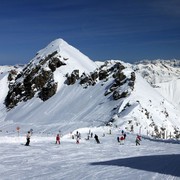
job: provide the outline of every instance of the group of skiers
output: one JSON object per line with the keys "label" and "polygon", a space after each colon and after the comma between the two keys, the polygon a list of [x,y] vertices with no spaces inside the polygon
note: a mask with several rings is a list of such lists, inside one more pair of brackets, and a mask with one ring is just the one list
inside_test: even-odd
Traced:
{"label": "group of skiers", "polygon": [[[79,144],[80,142],[81,136],[80,132],[76,131],[76,134],[75,135],[71,135],[72,140],[73,139],[76,139],[76,144]],[[92,139],[93,138],[93,134],[90,130],[87,136],[86,140],[89,140],[91,136]],[[61,135],[57,134],[56,139],[56,144],[60,144],[60,136]],[[95,141],[99,144],[100,142],[98,137],[96,133],[94,136]]]}
{"label": "group of skiers", "polygon": [[[126,138],[126,134],[122,129],[121,134],[121,135],[117,137],[117,141],[121,144],[119,145],[124,145],[124,143]],[[135,140],[136,147],[138,145],[140,145],[141,137],[138,133]]]}
{"label": "group of skiers", "polygon": [[[119,145],[124,145],[124,143],[126,138],[126,134],[122,129],[121,134],[121,135],[117,137],[117,141],[121,144]],[[73,134],[72,138],[73,140],[75,135],[75,137],[76,137],[76,144],[79,144],[80,143],[81,135],[77,130],[76,134],[74,135]],[[27,139],[25,146],[29,146],[30,142],[30,138],[32,134],[32,131],[28,131],[27,135],[26,136],[26,141]],[[140,145],[141,137],[140,135],[137,135],[135,140],[136,146],[139,145]],[[55,144],[60,144],[60,134],[57,134],[56,136],[56,140]],[[94,138],[98,145],[100,143],[97,133],[96,135],[95,133]],[[93,138],[91,137],[93,137],[93,133],[89,131],[88,136],[86,140],[89,140],[89,137]]]}
{"label": "group of skiers", "polygon": [[[79,144],[79,142],[81,138],[81,134],[77,131],[75,135],[76,139],[76,144]],[[89,140],[90,136],[92,139],[93,135],[93,134],[90,130],[87,136],[86,140]],[[98,137],[95,133],[94,139],[95,138],[96,141],[99,145],[100,142]]]}
{"label": "group of skiers", "polygon": [[117,137],[117,141],[121,144],[119,145],[124,145],[124,142],[126,138],[126,134],[123,129],[121,132],[121,135]]}

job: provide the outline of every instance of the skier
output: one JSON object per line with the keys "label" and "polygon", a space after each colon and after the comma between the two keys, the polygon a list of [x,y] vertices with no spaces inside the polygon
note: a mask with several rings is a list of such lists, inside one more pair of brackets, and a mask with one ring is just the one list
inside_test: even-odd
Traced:
{"label": "skier", "polygon": [[26,139],[27,141],[25,145],[25,146],[29,146],[30,142],[30,139],[31,135],[29,130],[26,136]]}
{"label": "skier", "polygon": [[117,140],[119,143],[120,141],[120,139],[118,135]]}
{"label": "skier", "polygon": [[57,134],[56,139],[56,144],[60,144],[60,136],[61,135]]}
{"label": "skier", "polygon": [[94,137],[96,141],[99,145],[100,142],[97,135],[96,136],[96,133]]}
{"label": "skier", "polygon": [[124,145],[124,137],[123,134],[120,138],[120,145]]}
{"label": "skier", "polygon": [[90,135],[89,134],[88,132],[86,140],[89,140]]}
{"label": "skier", "polygon": [[141,137],[140,135],[137,135],[135,142],[136,142],[136,146],[139,145],[140,145]]}
{"label": "skier", "polygon": [[79,139],[80,139],[77,135],[76,140],[76,144],[79,144]]}
{"label": "skier", "polygon": [[75,135],[76,139],[76,144],[79,144],[80,137],[80,133],[77,131]]}
{"label": "skier", "polygon": [[91,131],[91,138],[93,138],[93,133]]}
{"label": "skier", "polygon": [[124,135],[124,141],[126,138],[126,133],[122,134]]}
{"label": "skier", "polygon": [[76,135],[76,137],[79,137],[79,132],[77,130]]}

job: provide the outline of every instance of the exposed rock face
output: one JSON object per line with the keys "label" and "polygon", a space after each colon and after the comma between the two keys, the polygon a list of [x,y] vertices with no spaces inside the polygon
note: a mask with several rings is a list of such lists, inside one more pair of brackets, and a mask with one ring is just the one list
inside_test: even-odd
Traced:
{"label": "exposed rock face", "polygon": [[57,68],[63,65],[67,65],[58,59],[60,58],[52,58],[49,62],[49,67],[53,73],[56,69]]}
{"label": "exposed rock face", "polygon": [[43,87],[39,94],[39,97],[44,101],[46,101],[47,100],[55,94],[57,89],[57,83],[51,83],[53,84],[49,83],[46,87]]}
{"label": "exposed rock face", "polygon": [[5,104],[7,108],[13,108],[18,102],[22,101],[26,101],[29,99],[33,98],[36,93],[38,93],[38,97],[44,101],[48,99],[53,96],[56,92],[57,88],[57,84],[58,83],[54,82],[54,77],[53,73],[56,69],[57,68],[63,65],[65,65],[65,63],[61,61],[58,57],[54,57],[57,53],[56,51],[44,58],[39,61],[39,64],[34,65],[31,61],[18,75],[16,71],[12,71],[9,73],[8,80],[10,81],[9,86],[9,91],[7,95],[5,100]]}
{"label": "exposed rock face", "polygon": [[74,84],[79,78],[79,84],[86,88],[89,86],[94,85],[99,81],[105,82],[109,80],[111,78],[115,79],[114,80],[110,87],[108,88],[104,94],[106,96],[112,93],[112,98],[115,100],[117,100],[121,98],[127,97],[131,92],[134,88],[134,83],[136,78],[134,72],[131,72],[129,76],[127,78],[123,71],[126,68],[119,62],[110,62],[106,61],[100,68],[93,72],[89,74],[83,73],[80,78],[77,70],[72,72],[70,75],[66,75],[67,79],[65,84],[70,85]]}
{"label": "exposed rock face", "polygon": [[14,80],[17,75],[18,72],[14,69],[10,71],[8,77],[8,81],[10,81]]}
{"label": "exposed rock face", "polygon": [[108,77],[107,76],[103,78],[114,78],[114,79],[111,85],[106,91],[104,94],[106,96],[112,93],[112,96],[114,100],[117,100],[121,98],[127,97],[131,92],[134,88],[135,74],[134,72],[131,72],[130,77],[124,74],[123,70],[126,68],[119,62],[118,62],[106,70],[107,71]]}
{"label": "exposed rock face", "polygon": [[[27,101],[35,96],[40,98],[41,100],[46,101],[56,93],[58,84],[54,80],[54,76],[53,72],[59,67],[66,65],[63,60],[62,62],[56,51],[44,58],[39,60],[39,63],[34,64],[32,60],[20,73],[14,72],[16,71],[11,71],[8,78],[9,82],[9,91],[7,95],[5,100],[5,104],[7,108],[12,108],[17,105],[18,102],[23,101]],[[88,88],[88,86],[94,86],[97,82],[102,82],[102,86],[106,81],[113,81],[108,87],[104,94],[106,96],[110,94],[114,100],[117,100],[128,96],[134,88],[135,74],[134,72],[129,72],[131,73],[125,75],[123,71],[125,68],[119,61],[117,62],[106,61],[105,63],[93,72],[87,74],[83,72],[80,77],[78,69],[73,70],[71,74],[66,74],[66,78],[65,83],[68,85],[74,85],[77,81],[84,88]]]}
{"label": "exposed rock face", "polygon": [[106,78],[107,76],[108,78],[108,71],[104,70],[100,70],[99,75],[99,80],[102,80]]}
{"label": "exposed rock face", "polygon": [[79,70],[75,70],[69,75],[70,74],[66,74],[67,79],[66,82],[67,85],[73,85],[76,81],[77,80],[79,79]]}

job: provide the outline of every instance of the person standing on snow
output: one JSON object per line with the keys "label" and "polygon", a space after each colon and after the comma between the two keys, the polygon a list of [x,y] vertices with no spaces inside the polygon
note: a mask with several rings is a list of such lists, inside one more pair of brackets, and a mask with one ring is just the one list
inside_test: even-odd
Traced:
{"label": "person standing on snow", "polygon": [[80,134],[77,130],[75,137],[76,135],[76,144],[79,144],[80,142]]}
{"label": "person standing on snow", "polygon": [[121,137],[117,136],[117,141],[120,142],[120,138]]}
{"label": "person standing on snow", "polygon": [[124,141],[126,138],[126,133],[124,133],[123,135],[124,137]]}
{"label": "person standing on snow", "polygon": [[93,138],[93,132],[91,132],[91,138]]}
{"label": "person standing on snow", "polygon": [[76,144],[79,144],[80,143],[79,139],[81,138],[77,137],[76,138]]}
{"label": "person standing on snow", "polygon": [[137,135],[135,142],[136,142],[136,146],[139,145],[140,145],[141,137],[140,135]]}
{"label": "person standing on snow", "polygon": [[95,133],[94,139],[95,138],[96,141],[99,145],[100,142],[98,137]]}
{"label": "person standing on snow", "polygon": [[29,130],[26,136],[26,139],[27,141],[25,145],[25,146],[29,146],[30,142],[30,139],[31,135]]}
{"label": "person standing on snow", "polygon": [[120,140],[120,145],[124,145],[124,137],[125,136],[121,135]]}
{"label": "person standing on snow", "polygon": [[60,136],[61,135],[57,134],[56,139],[56,144],[60,144]]}

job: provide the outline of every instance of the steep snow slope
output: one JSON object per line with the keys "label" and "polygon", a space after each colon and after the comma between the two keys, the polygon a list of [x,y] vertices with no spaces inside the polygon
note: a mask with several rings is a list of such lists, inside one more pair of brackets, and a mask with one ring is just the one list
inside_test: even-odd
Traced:
{"label": "steep snow slope", "polygon": [[180,79],[174,79],[168,82],[161,83],[157,83],[156,86],[157,87],[156,90],[161,93],[164,97],[165,98],[170,102],[176,107],[180,110],[180,100],[179,96],[180,88]]}
{"label": "steep snow slope", "polygon": [[65,84],[71,84],[75,82],[83,74],[88,74],[96,69],[97,65],[91,60],[76,49],[71,46],[61,39],[57,39],[51,43],[45,48],[38,52],[35,58],[31,60],[31,62],[19,73],[15,77],[13,73],[11,76],[15,78],[10,80],[10,87],[7,95],[5,100],[5,104],[8,109],[12,108],[22,101],[26,101],[32,98],[37,94],[41,100],[45,101],[51,97]]}
{"label": "steep snow slope", "polygon": [[0,103],[1,101],[0,105],[4,100],[6,95],[7,95],[8,89],[8,79],[7,81],[8,74],[13,68],[14,70],[14,66],[0,66],[0,89],[1,87],[0,96]]}
{"label": "steep snow slope", "polygon": [[145,61],[141,61],[134,65],[133,69],[136,71],[138,71],[142,76],[144,78],[151,84],[153,85],[157,83],[168,82],[172,80],[172,79],[176,79],[179,77],[180,71],[180,61],[178,60],[157,60],[149,61],[151,60],[147,60]]}
{"label": "steep snow slope", "polygon": [[71,73],[74,69],[78,69],[80,72],[81,75],[84,72],[91,72],[96,68],[97,68],[96,64],[86,56],[78,50],[72,46],[70,45],[62,39],[57,39],[53,41],[48,45],[48,46],[38,52],[35,58],[31,60],[32,64],[34,65],[39,64],[41,59],[46,58],[48,54],[52,54],[53,52],[57,51],[57,52],[56,56],[60,58],[62,61],[66,63],[66,66],[63,67],[59,70],[63,73]]}
{"label": "steep snow slope", "polygon": [[[7,115],[3,113],[0,120],[6,120],[0,126],[3,130],[7,129],[12,132],[19,125],[25,132],[31,128],[37,131],[42,131],[47,132],[51,131],[56,132],[60,129],[67,133],[77,128],[108,125],[119,126],[130,131],[146,134],[151,134],[160,137],[168,137],[170,133],[174,138],[179,131],[180,125],[180,112],[169,100],[156,91],[153,83],[164,82],[163,75],[168,75],[170,69],[172,72],[171,76],[178,77],[179,70],[178,67],[174,69],[165,65],[149,64],[143,67],[141,64],[135,66],[119,61],[94,62],[61,39],[58,39],[49,44],[47,47],[39,51],[34,59],[18,74],[10,82],[10,89],[6,99],[6,104],[9,109]],[[149,70],[150,76],[146,76],[144,80],[142,76],[146,69]],[[162,74],[158,75],[159,71]]]}
{"label": "steep snow slope", "polygon": [[0,94],[0,101],[3,102],[7,94],[8,90],[7,75],[8,74],[4,74],[0,76],[0,85],[1,89]]}
{"label": "steep snow slope", "polygon": [[161,93],[164,97],[166,99],[171,103],[177,108],[180,109],[180,99],[177,97],[179,96],[178,93],[180,90],[179,80],[180,72],[180,61],[178,60],[158,60],[150,61],[146,60],[148,61],[142,61],[138,63],[134,66],[134,70],[140,73],[142,76],[144,78],[154,87],[158,90],[157,91]]}
{"label": "steep snow slope", "polygon": [[83,127],[102,125],[104,121],[105,122],[109,120],[111,116],[111,109],[115,106],[116,102],[110,102],[105,98],[103,94],[103,90],[100,84],[95,88],[90,86],[88,89],[84,89],[78,85],[70,86],[63,86],[60,91],[59,91],[51,98],[48,101],[44,102],[36,98],[32,99],[25,103],[21,103],[15,108],[10,111],[7,116],[5,120],[14,120],[14,122],[19,122],[36,125],[41,129],[41,125],[46,125],[52,127],[56,129],[67,129],[68,131],[72,131],[74,127],[78,128]]}
{"label": "steep snow slope", "polygon": [[78,80],[76,84],[70,86],[63,84],[57,93],[52,97],[48,100],[44,102],[39,99],[35,97],[27,102],[22,102],[18,104],[15,108],[10,111],[6,117],[6,121],[12,120],[17,123],[26,124],[26,127],[33,127],[35,129],[41,130],[45,125],[44,129],[48,130],[53,128],[55,132],[58,129],[62,129],[67,132],[74,130],[74,128],[94,126],[105,125],[111,118],[113,114],[113,110],[117,105],[117,101],[113,101],[111,93],[105,97],[104,93],[112,83],[115,79],[111,78],[107,81],[98,81],[96,85],[85,88],[79,84]]}
{"label": "steep snow slope", "polygon": [[[60,129],[67,133],[81,127],[88,127],[105,125],[109,122],[112,121],[114,125],[121,127],[129,131],[139,132],[145,134],[152,134],[159,137],[163,129],[169,133],[165,135],[168,136],[170,132],[172,134],[180,125],[180,115],[179,111],[151,86],[137,73],[135,83],[134,89],[128,97],[114,101],[111,94],[105,96],[104,93],[113,84],[114,79],[110,78],[105,81],[99,81],[93,86],[88,86],[85,90],[78,82],[71,86],[63,85],[59,91],[52,97],[48,100],[44,102],[35,97],[28,101],[19,103],[17,107],[8,112],[6,117],[6,121],[12,121],[24,128],[32,128],[38,131],[57,131]],[[123,70],[125,75],[127,76],[133,71],[129,66]]]}
{"label": "steep snow slope", "polygon": [[141,133],[145,134],[149,133],[150,134],[155,133],[156,125],[159,132],[159,134],[162,128],[169,131],[168,133],[173,132],[176,127],[179,127],[180,123],[180,112],[160,94],[146,82],[144,80],[140,75],[136,74],[136,79],[135,88],[131,95],[125,99],[121,105],[118,113],[116,119],[121,122],[122,122],[122,118],[127,124],[125,125],[129,128],[128,129],[132,128],[137,132],[141,131]]}
{"label": "steep snow slope", "polygon": [[8,80],[9,72],[12,71],[20,71],[22,68],[22,66],[0,66],[0,121],[4,120],[4,119],[6,115],[6,109],[4,103],[5,98],[7,94],[9,88],[8,87],[9,83],[8,85]]}

